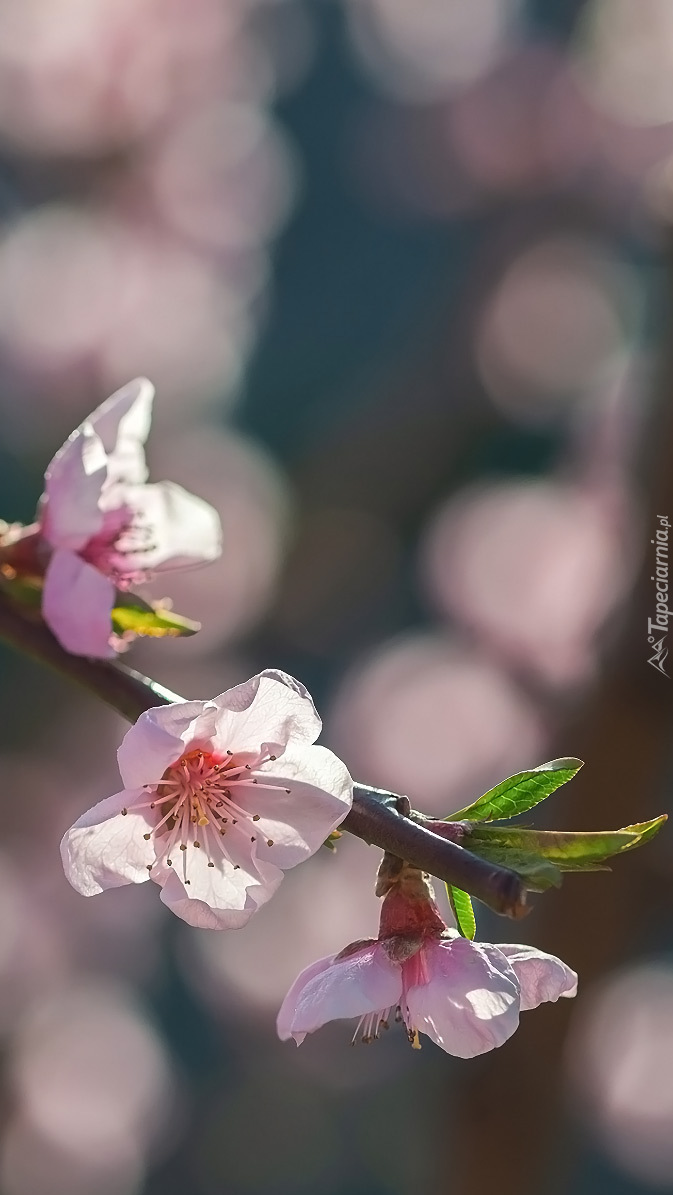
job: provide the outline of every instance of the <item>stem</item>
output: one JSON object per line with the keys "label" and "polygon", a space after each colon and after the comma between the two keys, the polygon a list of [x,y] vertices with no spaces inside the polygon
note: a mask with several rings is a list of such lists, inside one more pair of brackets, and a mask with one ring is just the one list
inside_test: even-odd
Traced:
{"label": "stem", "polygon": [[[526,892],[523,884],[513,871],[486,862],[457,844],[428,830],[422,823],[410,818],[408,800],[395,794],[356,783],[354,787],[353,807],[339,828],[405,860],[412,865],[469,892],[497,912],[512,917],[521,917],[526,911]],[[0,638],[16,649],[78,683],[132,722],[149,708],[183,699],[138,672],[116,662],[98,661],[72,655],[65,651],[43,623],[28,618],[0,590]]]}

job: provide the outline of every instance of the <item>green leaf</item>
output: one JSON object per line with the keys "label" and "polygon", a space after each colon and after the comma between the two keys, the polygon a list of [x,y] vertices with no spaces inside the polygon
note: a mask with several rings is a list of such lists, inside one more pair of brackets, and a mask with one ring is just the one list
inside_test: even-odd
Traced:
{"label": "green leaf", "polygon": [[521,772],[505,779],[470,805],[452,814],[446,819],[451,821],[466,820],[477,822],[498,819],[509,819],[532,808],[545,799],[559,787],[569,781],[583,765],[583,761],[571,757],[550,761],[530,770]]}
{"label": "green leaf", "polygon": [[31,611],[39,611],[42,601],[43,583],[42,578],[15,573],[13,569],[0,574],[0,585],[17,604]]}
{"label": "green leaf", "polygon": [[323,846],[336,853],[337,843],[343,835],[343,832],[336,830],[331,832],[327,839],[324,841]]}
{"label": "green leaf", "polygon": [[446,885],[449,901],[456,920],[458,931],[464,937],[470,940],[474,939],[476,932],[476,922],[471,899],[468,893],[448,883]]}
{"label": "green leaf", "polygon": [[152,637],[178,637],[192,635],[200,629],[200,624],[177,614],[159,604],[155,606],[145,602],[133,595],[129,602],[120,602],[118,596],[118,604],[112,609],[112,626],[115,633],[122,634],[130,631],[139,636]]}
{"label": "green leaf", "polygon": [[475,853],[491,861],[509,867],[527,879],[544,881],[546,873],[552,883],[551,872],[540,871],[539,876],[528,872],[529,865],[545,864],[560,872],[600,870],[608,859],[642,845],[653,837],[667,819],[663,816],[613,831],[593,832],[562,832],[487,826],[479,823],[470,827],[462,844]]}
{"label": "green leaf", "polygon": [[541,892],[553,887],[560,887],[562,882],[561,870],[557,864],[530,850],[513,846],[505,847],[500,845],[480,842],[476,843],[465,839],[463,845],[469,844],[468,848],[485,860],[513,871],[523,880],[528,890]]}

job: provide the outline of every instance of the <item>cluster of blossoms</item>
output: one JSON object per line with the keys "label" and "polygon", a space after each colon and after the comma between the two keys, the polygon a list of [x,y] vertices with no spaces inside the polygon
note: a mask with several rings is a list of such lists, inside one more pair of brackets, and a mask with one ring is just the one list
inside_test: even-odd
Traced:
{"label": "cluster of blossoms", "polygon": [[[144,711],[126,735],[117,753],[123,788],[82,815],[62,838],[61,851],[66,877],[86,897],[111,887],[153,880],[161,890],[161,900],[189,925],[216,930],[241,928],[273,895],[286,872],[315,853],[350,813],[354,784],[344,763],[316,742],[322,725],[307,689],[287,674],[269,669],[208,701],[177,701]],[[144,448],[150,425],[154,387],[141,377],[118,391],[77,429],[49,464],[36,524],[25,538],[33,544],[32,571],[42,572],[42,617],[67,652],[94,658],[112,657],[126,645],[115,631],[113,615],[123,593],[160,571],[214,560],[221,550],[219,517],[211,507],[170,482],[148,485]],[[333,1018],[359,1018],[355,1036],[371,1042],[393,1017],[403,1023],[414,1047],[423,1032],[447,1052],[467,1058],[502,1044],[516,1029],[520,1011],[576,992],[576,976],[562,961],[527,946],[474,943],[447,926],[433,900],[427,877],[397,857],[385,854],[376,888],[383,901],[378,938],[354,942],[337,955],[319,960],[298,976],[278,1015],[278,1034],[298,1041]]]}

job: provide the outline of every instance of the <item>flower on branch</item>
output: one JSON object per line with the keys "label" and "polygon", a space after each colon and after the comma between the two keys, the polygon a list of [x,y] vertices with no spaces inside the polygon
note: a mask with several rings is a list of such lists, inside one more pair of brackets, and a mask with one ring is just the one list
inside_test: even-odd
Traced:
{"label": "flower on branch", "polygon": [[150,427],[154,387],[146,378],[137,378],[116,392],[77,428],[51,461],[45,475],[45,488],[38,515],[42,536],[52,550],[46,570],[42,604],[43,617],[64,648],[74,654],[95,657],[112,657],[122,643],[112,635],[111,615],[117,589],[125,590],[146,581],[154,573],[215,560],[221,552],[221,530],[218,515],[211,506],[171,482],[148,484],[144,448]]}
{"label": "flower on branch", "polygon": [[92,895],[109,888],[152,879],[162,888],[161,900],[185,921],[200,928],[239,928],[275,893],[285,872],[311,856],[346,816],[352,804],[352,780],[344,764],[326,748],[314,745],[322,726],[307,689],[281,671],[267,670],[211,700],[180,702],[147,710],[127,733],[117,753],[124,790],[92,807],[66,832],[60,847],[67,879],[82,895]]}
{"label": "flower on branch", "polygon": [[393,1019],[404,1024],[412,1046],[420,1048],[419,1033],[424,1033],[449,1054],[468,1058],[502,1045],[517,1029],[520,1011],[534,1008],[543,1002],[576,995],[577,975],[560,960],[526,945],[495,945],[470,941],[446,926],[430,894],[427,880],[416,870],[397,861],[400,869],[385,884],[379,938],[352,943],[337,955],[318,960],[301,973],[285,997],[278,1016],[277,1029],[282,1040],[293,1038],[300,1045],[306,1035],[334,1019],[358,1017],[354,1041],[372,1042]]}

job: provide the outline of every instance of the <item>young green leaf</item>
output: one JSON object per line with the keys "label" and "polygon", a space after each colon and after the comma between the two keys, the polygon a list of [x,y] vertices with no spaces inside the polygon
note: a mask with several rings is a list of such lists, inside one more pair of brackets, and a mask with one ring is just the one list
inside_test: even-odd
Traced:
{"label": "young green leaf", "polygon": [[130,631],[139,636],[152,637],[176,637],[192,635],[200,629],[200,624],[177,614],[170,610],[159,605],[153,606],[135,597],[132,602],[116,605],[112,611],[112,626],[114,631],[119,634]]}
{"label": "young green leaf", "polygon": [[534,862],[550,866],[559,872],[600,870],[608,859],[642,845],[654,836],[666,820],[666,814],[657,818],[613,831],[593,832],[562,832],[488,826],[478,823],[469,828],[463,843],[468,849],[490,861],[506,866],[528,879],[529,875],[522,869],[522,863],[526,868]]}
{"label": "young green leaf", "polygon": [[545,799],[559,787],[569,781],[583,765],[583,761],[572,757],[553,760],[533,769],[521,772],[505,779],[470,805],[452,814],[446,819],[451,821],[466,820],[477,822],[492,820],[509,819],[532,808]]}
{"label": "young green leaf", "polygon": [[455,917],[459,933],[464,937],[471,940],[476,936],[476,922],[471,899],[468,893],[461,889],[447,883],[446,887],[450,904]]}

